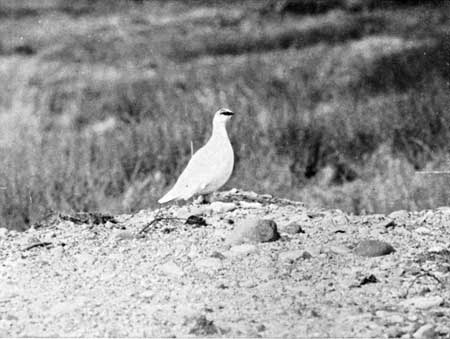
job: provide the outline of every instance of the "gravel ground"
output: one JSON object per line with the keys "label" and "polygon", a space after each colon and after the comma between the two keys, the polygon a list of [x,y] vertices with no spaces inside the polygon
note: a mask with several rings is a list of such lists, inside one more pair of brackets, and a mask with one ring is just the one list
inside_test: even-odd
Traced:
{"label": "gravel ground", "polygon": [[[175,206],[112,218],[91,214],[81,214],[73,216],[54,215],[35,227],[23,233],[0,229],[0,336],[117,337],[191,336],[260,337],[363,337],[446,338],[450,337],[450,207],[418,212],[397,211],[388,215],[351,216],[337,210],[308,209],[303,204],[234,189],[217,195],[214,204],[201,206]],[[258,219],[274,220],[278,231],[269,229],[273,224]],[[183,220],[192,215],[197,215],[186,224]]]}

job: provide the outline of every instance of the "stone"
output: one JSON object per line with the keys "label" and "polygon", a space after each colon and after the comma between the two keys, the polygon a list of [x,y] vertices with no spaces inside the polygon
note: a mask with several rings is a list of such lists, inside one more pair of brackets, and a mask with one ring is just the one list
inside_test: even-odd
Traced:
{"label": "stone", "polygon": [[335,245],[328,246],[327,251],[327,252],[339,255],[345,255],[351,252],[350,251],[347,247],[336,245]]}
{"label": "stone", "polygon": [[192,334],[196,336],[211,336],[216,335],[221,333],[220,329],[216,327],[213,321],[209,320],[203,315],[201,315],[195,319],[195,323],[194,326],[190,329],[189,334]]}
{"label": "stone", "polygon": [[427,309],[441,305],[444,301],[442,297],[438,296],[432,296],[422,297],[418,296],[420,297],[414,297],[401,302],[401,306],[402,305],[406,307],[414,307],[420,309]]}
{"label": "stone", "polygon": [[117,241],[134,239],[135,237],[135,236],[131,231],[125,230],[118,230],[114,232],[113,233],[113,239]]}
{"label": "stone", "polygon": [[429,250],[426,250],[430,253],[439,253],[445,251],[445,248],[442,246],[440,246],[436,245],[438,246],[433,246],[427,249]]}
{"label": "stone", "polygon": [[242,245],[238,245],[231,247],[227,254],[230,256],[241,256],[248,255],[251,253],[255,252],[257,249],[257,247],[255,245],[251,244],[240,244]]}
{"label": "stone", "polygon": [[184,273],[182,269],[175,263],[171,261],[159,266],[159,271],[164,274],[168,276],[180,277],[184,275]]}
{"label": "stone", "polygon": [[401,219],[405,219],[409,217],[409,215],[408,211],[404,210],[398,210],[393,212],[388,215],[389,218],[398,220]]}
{"label": "stone", "polygon": [[422,326],[414,333],[413,337],[416,339],[432,339],[436,337],[436,335],[435,326],[431,324],[426,324]]}
{"label": "stone", "polygon": [[280,253],[278,257],[278,258],[280,261],[292,263],[300,259],[302,259],[305,252],[306,251],[300,250],[291,250],[293,251],[288,251]]}
{"label": "stone", "polygon": [[398,326],[391,326],[393,327],[389,327],[386,332],[388,338],[399,338],[406,332],[403,330]]}
{"label": "stone", "polygon": [[194,215],[196,216],[200,216],[205,214],[205,209],[204,207],[190,206],[185,206],[180,208],[174,213],[174,217],[182,219],[186,219],[190,216]]}
{"label": "stone", "polygon": [[234,229],[227,238],[227,243],[235,245],[245,243],[252,243],[269,242],[278,240],[280,236],[278,232],[276,223],[273,220],[256,218],[257,217],[249,217],[237,223]]}
{"label": "stone", "polygon": [[238,203],[241,208],[248,209],[257,209],[262,207],[262,204],[258,202],[250,202],[242,201]]}
{"label": "stone", "polygon": [[198,269],[205,270],[216,270],[220,268],[221,268],[222,264],[221,260],[217,258],[211,257],[207,258],[203,258],[196,261],[195,264]]}
{"label": "stone", "polygon": [[432,233],[430,229],[426,227],[421,226],[421,227],[416,228],[414,231],[419,234],[426,235],[428,235]]}
{"label": "stone", "polygon": [[368,239],[370,240],[364,240],[360,242],[354,250],[354,253],[360,256],[367,257],[373,257],[387,255],[396,251],[389,243],[383,241]]}
{"label": "stone", "polygon": [[223,213],[232,211],[236,209],[237,208],[236,204],[229,202],[230,203],[215,201],[217,202],[212,202],[209,207],[210,208],[212,212],[219,213]]}
{"label": "stone", "polygon": [[279,230],[285,233],[292,234],[305,233],[301,226],[298,222],[292,222],[284,226]]}
{"label": "stone", "polygon": [[83,253],[75,255],[75,259],[78,265],[79,266],[92,265],[96,260],[96,258],[94,256],[87,253]]}

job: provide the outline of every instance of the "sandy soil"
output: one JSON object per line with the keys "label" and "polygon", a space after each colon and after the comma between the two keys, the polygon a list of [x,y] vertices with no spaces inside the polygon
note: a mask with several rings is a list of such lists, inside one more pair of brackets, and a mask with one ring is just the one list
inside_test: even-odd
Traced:
{"label": "sandy soil", "polygon": [[[23,234],[0,229],[0,336],[65,336],[140,337],[145,336],[306,337],[367,337],[442,338],[450,336],[450,207],[418,212],[397,211],[389,215],[351,216],[337,210],[308,209],[303,204],[234,189],[217,195],[217,201],[210,205],[198,206],[169,206],[157,211],[142,211],[134,215],[122,215],[111,218],[93,214],[53,215]],[[279,234],[263,228],[256,218],[275,221]],[[183,220],[195,214],[188,225]],[[154,222],[156,217],[169,218]]]}

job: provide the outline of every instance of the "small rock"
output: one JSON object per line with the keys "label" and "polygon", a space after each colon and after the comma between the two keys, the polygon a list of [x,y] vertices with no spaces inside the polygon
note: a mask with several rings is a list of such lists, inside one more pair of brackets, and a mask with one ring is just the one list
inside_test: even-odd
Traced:
{"label": "small rock", "polygon": [[403,220],[409,217],[409,213],[405,210],[397,210],[399,211],[395,211],[389,214],[388,217],[392,219]]}
{"label": "small rock", "polygon": [[115,230],[117,231],[113,232],[113,239],[117,241],[126,240],[128,240],[136,238],[134,234],[130,231],[126,230]]}
{"label": "small rock", "polygon": [[419,234],[426,235],[428,235],[432,233],[430,229],[426,227],[421,226],[421,227],[416,228],[414,231]]}
{"label": "small rock", "polygon": [[389,243],[381,241],[375,240],[362,240],[357,246],[354,250],[354,253],[360,256],[369,257],[373,257],[386,255],[396,251]]}
{"label": "small rock", "polygon": [[332,245],[327,248],[327,252],[336,254],[341,255],[345,255],[351,252],[350,251],[348,248],[347,248],[343,246]]}
{"label": "small rock", "polygon": [[362,278],[359,284],[359,286],[361,286],[372,283],[377,283],[378,281],[378,280],[375,275],[371,274]]}
{"label": "small rock", "polygon": [[262,204],[258,202],[250,202],[242,201],[238,203],[241,208],[248,209],[257,209],[262,207]]}
{"label": "small rock", "polygon": [[302,258],[304,258],[305,251],[301,250],[291,250],[293,251],[288,251],[280,253],[278,257],[278,258],[280,261],[292,263]]}
{"label": "small rock", "polygon": [[82,253],[74,256],[78,266],[83,266],[87,265],[87,266],[91,265],[95,262],[96,258],[94,256],[87,253]]}
{"label": "small rock", "polygon": [[389,327],[386,332],[388,338],[400,338],[406,332],[397,326],[391,326],[393,327]]}
{"label": "small rock", "polygon": [[318,257],[321,253],[321,248],[317,247],[306,247],[305,250],[305,252],[309,254],[312,257]]}
{"label": "small rock", "polygon": [[143,298],[151,299],[155,296],[155,292],[151,290],[147,290],[143,292],[142,291],[141,296]]}
{"label": "small rock", "polygon": [[62,257],[64,253],[64,247],[62,246],[56,246],[51,250],[52,258],[57,259],[63,258]]}
{"label": "small rock", "polygon": [[290,234],[292,234],[305,233],[300,224],[296,222],[292,222],[288,224],[283,226],[284,227],[280,228],[280,231]]}
{"label": "small rock", "polygon": [[216,258],[222,260],[226,258],[223,254],[217,251],[214,251],[211,255],[212,258]]}
{"label": "small rock", "polygon": [[414,333],[413,337],[417,339],[431,339],[436,337],[435,326],[431,324],[426,324],[422,326]]}
{"label": "small rock", "polygon": [[390,227],[394,228],[396,225],[395,221],[391,219],[388,218],[388,219],[383,220],[378,223],[375,225],[373,226],[376,228],[390,228]]}
{"label": "small rock", "polygon": [[429,296],[427,297],[414,297],[406,300],[401,303],[401,305],[408,307],[414,307],[420,309],[426,309],[439,306],[443,303],[443,298],[439,296]]}
{"label": "small rock", "polygon": [[441,246],[433,246],[427,249],[429,250],[426,250],[430,253],[440,253],[446,250],[445,249],[445,248]]}
{"label": "small rock", "polygon": [[173,262],[171,261],[159,266],[159,270],[164,274],[170,276],[180,277],[184,275],[184,273],[182,269],[176,264]]}
{"label": "small rock", "polygon": [[193,215],[198,216],[205,214],[205,208],[201,207],[193,206],[186,207],[188,206],[185,206],[180,208],[174,213],[174,217],[182,219],[187,219],[188,217]]}
{"label": "small rock", "polygon": [[391,314],[387,320],[391,323],[393,323],[400,324],[404,322],[404,317],[399,314]]}
{"label": "small rock", "polygon": [[248,255],[251,253],[255,252],[257,249],[257,247],[255,245],[251,244],[242,244],[240,245],[232,246],[228,252],[229,255],[234,256],[241,256]]}
{"label": "small rock", "polygon": [[209,320],[203,315],[195,319],[195,324],[191,329],[188,334],[193,334],[197,336],[211,336],[220,333],[218,328],[215,325],[213,321]]}
{"label": "small rock", "polygon": [[250,217],[243,220],[238,223],[227,239],[227,243],[232,244],[239,244],[247,242],[259,243],[260,242],[268,242],[277,240],[281,237],[278,232],[276,223],[272,220],[265,219],[261,219],[254,217]]}
{"label": "small rock", "polygon": [[197,260],[195,264],[198,269],[216,270],[219,269],[222,265],[222,263],[220,259],[211,257],[209,258],[202,258],[204,259]]}
{"label": "small rock", "polygon": [[0,238],[6,238],[8,235],[8,229],[4,228],[5,227],[0,227]]}
{"label": "small rock", "polygon": [[232,211],[236,209],[237,208],[236,204],[229,202],[230,203],[215,201],[217,202],[212,202],[209,207],[212,211],[218,213],[222,213]]}
{"label": "small rock", "polygon": [[246,280],[248,281],[245,281],[239,284],[240,287],[245,288],[252,288],[256,286],[257,285],[254,281],[250,280]]}
{"label": "small rock", "polygon": [[306,251],[303,251],[302,258],[305,259],[309,259],[313,257],[313,256],[310,252]]}
{"label": "small rock", "polygon": [[205,219],[199,216],[194,215],[190,215],[185,222],[185,224],[190,225],[194,225],[197,227],[202,226],[206,226],[207,224]]}

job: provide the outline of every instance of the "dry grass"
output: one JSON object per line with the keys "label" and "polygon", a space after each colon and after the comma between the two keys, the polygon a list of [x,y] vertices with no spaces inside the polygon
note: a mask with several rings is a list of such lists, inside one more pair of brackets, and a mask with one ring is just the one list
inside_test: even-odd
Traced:
{"label": "dry grass", "polygon": [[[156,200],[171,184],[190,156],[190,140],[198,149],[208,137],[212,112],[222,105],[239,112],[230,130],[237,158],[234,174],[228,185],[300,199],[315,205],[341,208],[351,212],[384,212],[400,208],[425,208],[448,203],[445,178],[417,177],[416,169],[444,166],[439,159],[445,156],[450,138],[448,45],[444,27],[450,27],[450,21],[437,10],[390,9],[356,14],[332,11],[320,15],[296,17],[263,16],[255,9],[255,3],[230,6],[196,4],[193,10],[183,2],[134,4],[125,10],[120,1],[102,11],[102,2],[85,3],[82,11],[70,7],[67,2],[59,1],[56,6],[22,17],[14,16],[0,22],[0,36],[7,37],[2,47],[0,106],[0,155],[3,160],[0,176],[0,218],[9,227],[24,228],[49,210],[92,210],[127,212],[155,206]],[[416,17],[434,23],[426,34]],[[16,50],[28,45],[34,51],[29,56]],[[397,22],[402,16],[409,31]]]}

